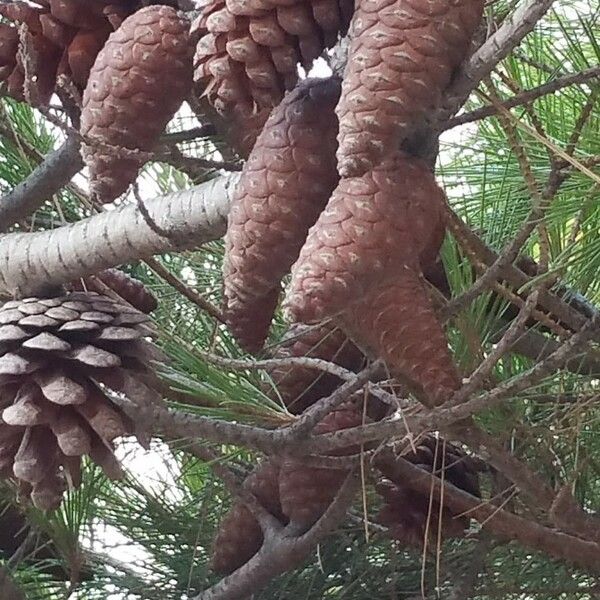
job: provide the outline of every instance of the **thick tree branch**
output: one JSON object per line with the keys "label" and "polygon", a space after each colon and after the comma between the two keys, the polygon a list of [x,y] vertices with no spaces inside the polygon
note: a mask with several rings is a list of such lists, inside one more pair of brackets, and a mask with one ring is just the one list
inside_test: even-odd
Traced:
{"label": "thick tree branch", "polygon": [[333,529],[345,516],[360,483],[355,474],[351,473],[346,479],[333,502],[324,514],[307,533],[297,536],[287,528],[282,531],[267,535],[260,551],[242,567],[209,589],[195,597],[194,600],[238,600],[248,597],[263,587],[274,577],[300,565],[319,541]]}
{"label": "thick tree branch", "polygon": [[36,167],[28,177],[7,194],[0,198],[0,232],[4,232],[13,224],[27,217],[34,212],[48,199],[68,183],[74,175],[82,169],[83,162],[79,154],[79,140],[74,137],[69,137],[58,149],[48,154],[42,163]]}
{"label": "thick tree branch", "polygon": [[503,510],[492,504],[484,502],[447,482],[442,481],[403,459],[396,459],[392,462],[380,460],[376,463],[385,475],[396,480],[402,480],[407,486],[427,496],[440,497],[443,488],[444,503],[455,513],[467,513],[481,523],[484,528],[497,536],[509,540],[517,540],[526,547],[542,552],[554,558],[567,561],[585,569],[600,571],[600,545],[586,540],[551,529]]}
{"label": "thick tree branch", "polygon": [[174,249],[189,249],[224,235],[231,196],[239,175],[233,174],[211,180],[192,189],[147,201],[145,206],[153,222],[163,231],[168,233],[169,237],[161,237],[150,226],[138,206],[127,205],[113,211],[107,211],[71,225],[45,232],[7,234],[0,237],[0,295],[24,296],[38,293],[49,287],[58,285],[117,265]]}

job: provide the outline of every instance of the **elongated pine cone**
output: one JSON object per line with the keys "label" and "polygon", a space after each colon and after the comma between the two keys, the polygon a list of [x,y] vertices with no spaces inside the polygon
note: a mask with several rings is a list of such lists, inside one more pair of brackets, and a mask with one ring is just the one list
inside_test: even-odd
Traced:
{"label": "elongated pine cone", "polygon": [[99,51],[104,45],[109,35],[124,19],[142,6],[141,0],[49,0],[45,2],[38,2],[38,6],[19,1],[0,5],[0,15],[15,25],[0,24],[0,84],[4,82],[5,93],[19,100],[26,100],[36,106],[47,105],[53,92],[57,89],[57,79],[63,75],[81,92],[85,88],[91,68]]}
{"label": "elongated pine cone", "polygon": [[193,29],[199,40],[194,61],[197,90],[219,114],[233,120],[236,127],[250,126],[252,133],[243,145],[247,149],[251,148],[252,141],[270,110],[280,102],[286,89],[292,89],[298,80],[297,64],[301,64],[308,69],[325,48],[331,48],[336,42],[339,34],[345,35],[353,9],[353,0],[308,0],[304,1],[272,0],[214,0],[205,6]]}
{"label": "elongated pine cone", "polygon": [[334,113],[340,90],[339,80],[333,79],[309,79],[300,83],[273,112],[266,124],[246,164],[237,188],[229,216],[224,267],[225,314],[230,329],[242,347],[251,352],[259,351],[266,339],[281,287],[281,281],[297,258],[309,230],[326,204],[337,182],[335,155],[337,126]]}
{"label": "elongated pine cone", "polygon": [[191,86],[192,72],[191,54],[193,50],[189,36],[189,23],[169,6],[149,6],[128,17],[110,37],[94,63],[84,95],[81,119],[81,132],[88,140],[82,147],[83,157],[90,170],[91,190],[100,202],[110,202],[124,192],[135,179],[139,169],[145,161],[140,152],[149,152],[153,149],[165,127],[185,98]]}
{"label": "elongated pine cone", "polygon": [[[348,338],[341,330],[328,324],[316,326],[310,326],[302,324],[293,324],[286,333],[273,358],[283,359],[291,357],[307,357],[318,358],[335,363],[349,370],[355,371],[359,369],[364,360],[363,354]],[[280,366],[270,371],[271,378],[276,387],[277,394],[271,394],[280,399],[290,412],[298,415],[318,400],[331,394],[342,383],[336,376],[299,365]]]}
{"label": "elongated pine cone", "polygon": [[449,353],[445,336],[433,310],[420,276],[420,268],[434,262],[445,233],[443,210],[444,196],[424,162],[397,153],[361,177],[342,179],[327,207],[311,230],[297,262],[292,269],[292,282],[287,300],[287,307],[293,319],[309,323],[331,316],[362,350],[375,357],[384,358],[392,374],[410,384],[425,404],[436,405],[445,401],[458,386],[459,381]]}
{"label": "elongated pine cone", "polygon": [[454,72],[464,59],[482,15],[484,0],[359,0],[352,23],[352,41],[345,71],[341,97],[337,112],[340,122],[338,158],[338,167],[342,177],[361,175],[396,148],[412,126],[427,112],[437,105]]}
{"label": "elongated pine cone", "polygon": [[79,485],[81,456],[87,455],[104,470],[107,476],[118,479],[122,470],[113,453],[112,441],[125,434],[144,433],[105,394],[106,389],[122,394],[143,409],[161,398],[151,389],[152,372],[149,361],[165,359],[154,345],[143,338],[153,334],[148,317],[129,306],[92,292],[74,292],[52,298],[32,298],[5,303],[0,312],[0,475],[19,481],[40,510],[57,508],[67,483],[75,487]]}
{"label": "elongated pine cone", "polygon": [[[393,463],[382,469],[387,478],[382,479],[375,487],[384,500],[384,504],[376,520],[389,528],[389,534],[404,545],[422,548],[428,531],[428,549],[435,552],[438,536],[444,539],[463,536],[469,524],[468,516],[458,516],[440,502],[441,498],[437,497],[432,499],[411,489],[401,477],[395,477]],[[480,493],[477,470],[468,456],[460,448],[429,435],[421,441],[416,448],[416,452],[410,451],[402,457],[420,468],[441,478],[443,469],[443,479],[476,497],[480,497]],[[441,509],[441,531],[439,527],[440,522]]]}
{"label": "elongated pine cone", "polygon": [[71,284],[72,289],[80,291],[92,291],[102,294],[106,294],[106,287],[114,292],[123,300],[141,312],[148,314],[155,310],[158,306],[158,300],[142,282],[133,278],[126,273],[118,269],[106,269],[96,274],[76,281]]}
{"label": "elongated pine cone", "polygon": [[368,356],[383,358],[392,376],[396,377],[409,386],[419,400],[428,406],[438,406],[447,401],[461,384],[448,348],[446,337],[433,308],[422,278],[416,270],[406,269],[395,277],[369,291],[361,300],[351,305],[339,319],[340,326]]}
{"label": "elongated pine cone", "polygon": [[351,303],[360,299],[375,286],[407,267],[414,269],[435,259],[445,233],[443,210],[444,195],[425,163],[398,152],[361,177],[342,179],[315,225],[311,229],[297,261],[292,268],[292,283],[285,303],[294,321],[315,322],[335,315]]}
{"label": "elongated pine cone", "polygon": [[[236,501],[221,522],[214,543],[211,565],[216,573],[229,574],[236,570],[251,559],[261,547],[263,542],[263,535],[260,525],[250,511],[241,501]],[[264,508],[284,523],[286,522],[282,512],[279,497],[279,465],[274,459],[268,459],[257,466],[244,482],[243,487],[254,495]]]}
{"label": "elongated pine cone", "polygon": [[[279,480],[279,489],[282,511],[289,519],[292,524],[307,529],[317,521],[325,512],[334,499],[348,474],[348,470],[316,467],[304,464],[301,460],[290,458],[283,459]],[[323,434],[358,426],[363,425],[363,416],[360,408],[357,403],[348,402],[342,405],[325,417],[314,429],[314,434]],[[352,454],[358,452],[359,448],[348,448],[336,452],[337,455]]]}

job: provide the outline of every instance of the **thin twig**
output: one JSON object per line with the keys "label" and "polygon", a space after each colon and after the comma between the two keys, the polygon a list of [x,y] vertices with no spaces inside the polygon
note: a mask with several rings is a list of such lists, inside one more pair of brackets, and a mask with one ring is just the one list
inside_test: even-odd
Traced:
{"label": "thin twig", "polygon": [[[580,84],[593,79],[600,77],[600,67],[592,67],[582,71],[558,77],[548,82],[537,87],[521,92],[506,100],[500,103],[505,109],[509,109],[529,103],[544,96],[551,94],[568,86]],[[488,117],[497,115],[499,111],[498,107],[492,104],[477,109],[454,117],[443,124],[442,129],[444,131],[468,123],[474,122]]]}

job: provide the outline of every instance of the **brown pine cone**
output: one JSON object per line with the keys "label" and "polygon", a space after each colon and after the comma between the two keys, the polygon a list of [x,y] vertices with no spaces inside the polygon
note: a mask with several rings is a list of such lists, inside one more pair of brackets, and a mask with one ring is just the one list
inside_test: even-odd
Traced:
{"label": "brown pine cone", "polygon": [[[214,543],[211,564],[214,571],[218,573],[229,574],[236,570],[251,559],[261,547],[263,540],[262,530],[256,519],[241,501],[236,501],[225,516],[220,525]],[[247,477],[243,484],[244,488],[252,493],[266,510],[285,524],[286,521],[282,513],[279,497],[279,466],[277,462],[271,459],[263,462]]]}
{"label": "brown pine cone", "polygon": [[340,85],[338,79],[308,79],[299,84],[273,112],[266,124],[244,168],[229,215],[224,270],[225,313],[229,327],[243,348],[252,352],[260,350],[266,338],[278,298],[282,279],[298,256],[308,230],[326,204],[337,182],[337,175],[334,156],[337,128],[333,111],[339,97]]}
{"label": "brown pine cone", "polygon": [[114,292],[123,300],[141,312],[148,314],[155,310],[158,306],[158,300],[142,282],[131,277],[126,273],[118,269],[107,269],[96,274],[76,281],[71,284],[71,288],[78,291],[92,291],[102,294],[106,294],[106,287]]}
{"label": "brown pine cone", "polygon": [[361,177],[342,179],[315,225],[311,228],[298,260],[292,268],[292,281],[286,302],[292,320],[310,323],[335,315],[354,301],[360,300],[378,284],[406,268],[415,269],[436,259],[445,231],[443,211],[444,195],[425,163],[398,152]]}
{"label": "brown pine cone", "polygon": [[[84,95],[81,119],[81,132],[88,142],[82,146],[83,157],[90,170],[92,192],[100,202],[110,202],[124,192],[135,179],[139,169],[145,162],[138,151],[148,152],[152,150],[168,122],[182,103],[191,85],[191,45],[188,32],[189,24],[172,8],[165,6],[149,6],[128,17],[117,31],[112,34],[94,63]],[[126,158],[118,154],[118,148],[130,151]]]}
{"label": "brown pine cone", "polygon": [[[258,114],[263,122],[270,110],[280,102],[286,89],[291,89],[298,81],[297,66],[298,62],[308,68],[326,47],[333,47],[340,33],[345,35],[352,12],[350,0],[308,0],[304,2],[287,2],[283,0],[260,0],[249,2],[242,0],[213,0],[204,9],[193,28],[199,40],[194,63],[198,97],[206,96],[208,103],[220,114],[234,120],[241,128],[247,120]],[[251,147],[251,141],[245,140],[245,148]]]}
{"label": "brown pine cone", "polygon": [[[466,516],[457,516],[446,506],[441,507],[440,497],[433,498],[431,502],[428,497],[410,489],[402,478],[394,476],[393,461],[384,466],[380,461],[379,466],[388,478],[380,481],[375,487],[384,500],[384,504],[376,520],[389,528],[390,535],[405,545],[422,548],[425,540],[426,531],[429,531],[428,550],[435,551],[439,534],[443,539],[462,537],[470,519]],[[444,480],[475,496],[480,497],[477,470],[467,455],[460,448],[429,435],[418,443],[415,453],[411,449],[401,457],[440,478],[444,469]],[[441,530],[439,528],[441,510]]]}
{"label": "brown pine cone", "polygon": [[464,59],[482,15],[484,0],[359,0],[352,24],[352,41],[345,71],[341,98],[336,112],[340,120],[338,159],[340,173],[343,177],[361,175],[396,148],[412,126],[438,103],[455,70]]}
{"label": "brown pine cone", "polygon": [[340,325],[353,341],[369,356],[383,358],[392,375],[410,387],[421,402],[428,406],[437,406],[445,402],[461,384],[450,354],[444,332],[433,309],[422,278],[415,270],[406,269],[395,277],[368,292],[361,300],[351,305],[339,319]]}
{"label": "brown pine cone", "polygon": [[142,433],[121,410],[113,404],[105,392],[107,388],[127,397],[142,409],[160,398],[150,387],[153,374],[149,361],[165,359],[162,353],[144,338],[153,333],[147,316],[128,306],[92,292],[75,292],[53,298],[32,298],[5,303],[0,311],[0,475],[22,482],[29,491],[34,504],[40,509],[52,509],[58,506],[67,483],[77,488],[80,481],[80,458],[87,454],[110,477],[120,477],[121,470],[112,450],[112,440],[125,434]]}
{"label": "brown pine cone", "polygon": [[0,14],[15,25],[14,27],[4,24],[0,25],[0,82],[4,82],[7,93],[18,100],[26,100],[34,106],[46,106],[57,87],[57,78],[63,75],[82,92],[86,85],[90,70],[98,53],[105,43],[115,24],[114,16],[119,13],[122,18],[136,11],[142,5],[139,0],[80,0],[50,0],[37,7],[20,1],[0,5]]}
{"label": "brown pine cone", "polygon": [[[307,357],[318,358],[335,363],[349,370],[358,370],[363,362],[364,358],[363,354],[347,337],[341,330],[330,325],[312,326],[301,324],[292,324],[272,358]],[[280,366],[270,371],[270,375],[276,387],[277,394],[270,394],[280,399],[290,412],[298,415],[318,400],[331,394],[341,384],[338,377],[309,368],[295,365],[286,367]]]}
{"label": "brown pine cone", "polygon": [[[292,458],[285,458],[282,464],[279,479],[279,491],[283,513],[287,516],[292,524],[307,529],[315,523],[324,513],[332,502],[348,474],[347,470],[314,467],[305,465],[302,461]],[[363,414],[356,403],[347,403],[342,405],[325,417],[314,429],[314,434],[323,434],[358,426],[363,425]],[[336,454],[340,455],[351,454],[358,452],[358,448],[341,449]]]}

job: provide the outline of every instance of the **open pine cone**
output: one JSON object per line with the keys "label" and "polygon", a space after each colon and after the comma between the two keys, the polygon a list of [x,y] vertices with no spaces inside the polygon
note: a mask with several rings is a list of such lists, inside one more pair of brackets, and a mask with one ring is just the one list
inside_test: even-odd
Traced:
{"label": "open pine cone", "polygon": [[187,95],[192,83],[192,48],[189,37],[189,23],[173,8],[166,6],[149,6],[128,17],[110,37],[98,56],[90,73],[89,81],[84,93],[81,120],[81,133],[88,139],[82,147],[82,155],[90,170],[91,190],[99,202],[110,202],[127,190],[145,161],[143,153],[152,151],[160,135]]}
{"label": "open pine cone", "polygon": [[122,470],[113,453],[112,441],[123,435],[143,432],[107,397],[107,390],[122,394],[142,410],[161,398],[151,389],[152,373],[149,361],[164,359],[162,353],[145,338],[152,334],[148,317],[133,308],[92,292],[74,292],[51,298],[30,298],[6,303],[0,310],[0,475],[19,481],[39,509],[52,509],[58,506],[67,483],[76,487],[80,482],[81,457],[87,455],[103,469],[107,476],[118,479]]}
{"label": "open pine cone", "polygon": [[[280,102],[286,89],[292,89],[298,80],[297,66],[299,62],[308,69],[324,49],[332,47],[340,34],[345,35],[353,10],[353,0],[308,0],[301,2],[278,0],[260,0],[249,2],[242,0],[213,0],[203,7],[202,14],[193,26],[199,41],[194,62],[198,97],[205,96],[209,104],[221,115],[233,120],[237,126],[247,129],[250,122],[252,130],[259,130],[270,110]],[[242,146],[247,150],[253,146],[247,140]]]}
{"label": "open pine cone", "polygon": [[7,94],[19,100],[25,99],[37,106],[46,105],[57,88],[57,78],[64,75],[81,93],[85,87],[92,66],[98,53],[105,43],[109,35],[124,19],[142,6],[141,0],[34,0],[35,4],[16,2],[0,5],[0,14],[15,25],[0,24],[0,85],[3,81]]}
{"label": "open pine cone", "polygon": [[[431,502],[429,498],[411,489],[402,479],[394,476],[393,462],[386,466],[378,465],[387,477],[378,482],[376,489],[384,500],[384,504],[376,520],[389,528],[390,535],[404,545],[422,548],[428,531],[428,549],[435,552],[438,536],[444,539],[455,537],[462,537],[469,524],[469,516],[457,516],[447,506],[442,506],[439,497],[433,498]],[[478,478],[478,470],[471,459],[458,447],[428,435],[417,444],[415,453],[412,449],[401,457],[420,468],[441,478],[443,469],[443,479],[476,497],[480,497]],[[439,527],[440,522],[440,508],[441,510],[441,531]]]}

